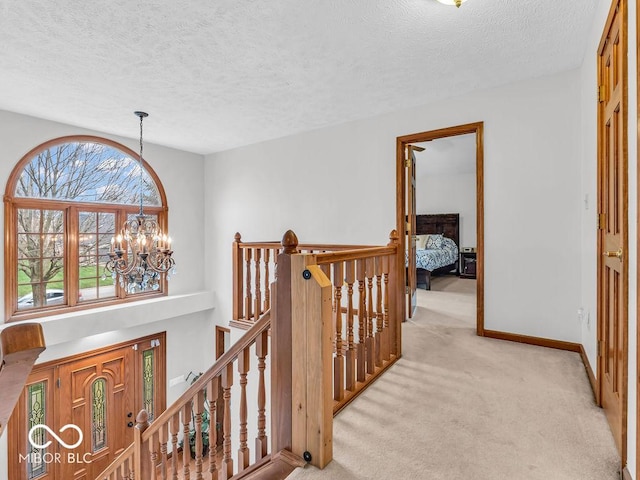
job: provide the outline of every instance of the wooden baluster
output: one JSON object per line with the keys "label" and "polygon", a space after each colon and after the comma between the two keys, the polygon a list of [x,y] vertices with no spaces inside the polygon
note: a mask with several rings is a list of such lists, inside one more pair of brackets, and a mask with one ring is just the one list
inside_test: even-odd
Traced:
{"label": "wooden baluster", "polygon": [[221,470],[222,476],[222,480],[229,480],[233,475],[233,461],[231,453],[231,388],[233,384],[233,364],[229,364],[222,372],[222,381],[224,408],[223,435],[223,456]]}
{"label": "wooden baluster", "polygon": [[245,265],[246,279],[245,302],[245,320],[252,321],[252,295],[251,291],[252,287],[251,280],[251,259],[252,249],[248,248],[245,248]]}
{"label": "wooden baluster", "polygon": [[256,340],[256,355],[258,358],[259,384],[258,389],[258,432],[256,440],[256,462],[264,458],[267,454],[268,439],[266,435],[266,394],[265,377],[266,359],[268,352],[268,332],[264,331]]}
{"label": "wooden baluster", "polygon": [[343,262],[333,263],[334,306],[335,318],[334,324],[335,328],[335,334],[336,354],[334,358],[334,400],[339,401],[344,400],[344,359],[343,352],[342,329],[343,327],[341,302],[343,278]]}
{"label": "wooden baluster", "polygon": [[331,265],[329,264],[324,264],[320,265],[320,268],[327,277],[327,278],[331,278]]}
{"label": "wooden baluster", "polygon": [[356,275],[358,282],[359,303],[358,310],[358,343],[356,347],[357,359],[357,381],[362,382],[366,381],[366,346],[365,342],[366,338],[366,324],[367,320],[366,305],[365,272],[365,259],[356,260]]}
{"label": "wooden baluster", "polygon": [[374,261],[375,265],[376,285],[376,322],[375,345],[375,364],[378,368],[382,366],[382,355],[381,351],[382,345],[382,336],[384,315],[382,305],[382,257],[375,257]]}
{"label": "wooden baluster", "polygon": [[172,446],[171,469],[171,480],[178,480],[178,435],[180,427],[180,414],[176,413],[172,418],[170,423],[171,439]]}
{"label": "wooden baluster", "polygon": [[264,311],[266,312],[270,307],[270,282],[269,273],[270,275],[269,267],[270,255],[271,249],[266,247],[265,251],[264,262],[265,267],[264,290]]}
{"label": "wooden baluster", "polygon": [[190,452],[190,445],[189,441],[190,435],[191,409],[191,402],[188,402],[182,409],[183,438],[183,450],[182,454],[183,458],[183,474],[182,478],[186,480],[190,479],[190,459],[191,461]]}
{"label": "wooden baluster", "polygon": [[209,410],[209,468],[210,478],[214,480],[218,478],[216,461],[217,445],[217,401],[219,393],[219,387],[220,377],[215,377],[207,384],[207,395]]}
{"label": "wooden baluster", "polygon": [[146,450],[148,450],[150,446],[150,441],[147,440],[146,442],[142,440],[142,435],[150,425],[148,420],[149,416],[146,410],[142,409],[138,414],[136,418],[136,425],[134,433],[134,457],[136,461],[134,464],[134,477],[138,479],[147,478],[151,478],[152,474],[150,470],[150,462],[146,461],[148,458]]}
{"label": "wooden baluster", "polygon": [[[127,458],[122,464],[120,468],[120,478],[123,480],[127,480],[131,478],[131,473],[132,469],[131,466],[131,462],[129,458]],[[112,475],[111,477],[115,479],[119,478],[118,477],[117,475]]]}
{"label": "wooden baluster", "polygon": [[382,258],[383,277],[384,281],[383,310],[383,325],[382,348],[382,356],[384,361],[390,361],[390,349],[389,342],[390,338],[389,333],[389,263],[391,260],[391,256],[386,256]]}
{"label": "wooden baluster", "polygon": [[160,452],[160,478],[163,480],[167,480],[167,470],[168,458],[167,445],[169,436],[168,431],[168,426],[165,422],[165,424],[161,425],[159,432]]}
{"label": "wooden baluster", "polygon": [[150,466],[150,480],[157,480],[157,471],[158,449],[157,447],[159,442],[158,439],[158,433],[154,433],[151,437],[149,441],[149,459],[148,459]]}
{"label": "wooden baluster", "polygon": [[254,307],[255,321],[259,319],[262,312],[261,307],[262,300],[261,289],[261,278],[260,274],[261,266],[261,248],[256,248],[254,252],[255,253],[254,257],[255,273]]}
{"label": "wooden baluster", "polygon": [[243,310],[243,266],[241,249],[239,245],[241,241],[241,235],[237,232],[234,237],[234,241],[232,245],[233,278],[232,293],[233,297],[232,302],[233,306],[232,317],[233,320],[238,320],[244,317]]}
{"label": "wooden baluster", "polygon": [[365,263],[367,284],[368,288],[367,293],[367,328],[366,339],[367,361],[367,373],[371,374],[375,373],[375,360],[376,356],[375,351],[375,344],[373,336],[373,321],[375,317],[375,313],[373,303],[373,278],[375,274],[374,263],[373,258],[366,258]]}
{"label": "wooden baluster", "polygon": [[353,260],[345,262],[345,277],[347,285],[347,341],[346,364],[346,372],[345,377],[347,390],[351,391],[355,390],[356,382],[356,352],[354,346],[354,320],[353,297],[353,286],[355,279],[355,262]]}
{"label": "wooden baluster", "polygon": [[193,401],[195,432],[195,466],[196,480],[203,480],[202,470],[203,468],[203,450],[202,427],[202,413],[204,410],[204,390],[199,390],[193,400]]}
{"label": "wooden baluster", "polygon": [[249,449],[247,445],[248,436],[247,431],[247,395],[246,391],[247,377],[250,367],[250,352],[249,348],[245,348],[238,356],[238,370],[240,378],[239,382],[241,390],[240,407],[240,429],[239,434],[240,440],[240,444],[238,452],[238,471],[240,472],[249,466]]}

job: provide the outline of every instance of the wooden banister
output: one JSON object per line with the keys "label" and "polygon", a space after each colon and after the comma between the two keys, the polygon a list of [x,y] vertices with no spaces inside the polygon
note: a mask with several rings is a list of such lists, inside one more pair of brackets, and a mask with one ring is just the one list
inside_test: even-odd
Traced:
{"label": "wooden banister", "polygon": [[43,331],[40,323],[22,323],[9,326],[0,331],[0,436],[1,436],[17,401],[23,389],[28,376],[34,364],[41,352],[46,350]]}

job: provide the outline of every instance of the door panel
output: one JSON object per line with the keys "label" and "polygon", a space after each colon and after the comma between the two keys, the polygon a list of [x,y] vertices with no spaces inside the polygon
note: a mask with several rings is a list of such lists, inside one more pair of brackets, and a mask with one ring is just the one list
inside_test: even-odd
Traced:
{"label": "door panel", "polygon": [[628,294],[628,234],[627,230],[628,196],[626,105],[626,46],[623,29],[623,1],[614,4],[600,44],[598,64],[599,70],[598,128],[599,134],[599,216],[598,295],[598,339],[599,343],[598,364],[599,401],[604,409],[623,463],[626,463],[627,382]]}
{"label": "door panel", "polygon": [[[126,414],[134,411],[134,395],[127,391],[127,379],[135,378],[132,371],[135,351],[130,347],[124,348],[78,362],[62,365],[59,370],[60,378],[69,382],[69,388],[61,388],[61,404],[69,406],[60,412],[61,425],[70,423],[80,426],[84,434],[83,443],[73,451],[82,457],[82,462],[73,463],[67,462],[61,463],[61,478],[77,480],[91,480],[105,468],[133,441],[133,428],[127,426],[129,419]],[[72,432],[63,432],[61,438],[68,436],[67,443],[73,443]]]}

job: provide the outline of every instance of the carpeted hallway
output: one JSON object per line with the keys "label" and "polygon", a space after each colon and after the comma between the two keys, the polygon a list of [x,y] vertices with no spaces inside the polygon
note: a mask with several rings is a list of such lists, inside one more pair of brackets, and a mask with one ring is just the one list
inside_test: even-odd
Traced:
{"label": "carpeted hallway", "polygon": [[478,337],[475,333],[475,281],[450,277],[435,278],[432,291],[419,291],[417,315],[403,326],[403,357],[361,396],[336,417],[334,423],[334,460],[323,472],[311,467],[296,470],[289,478],[299,480],[313,479],[536,480],[613,480],[618,478],[618,456],[603,411],[596,406],[579,354]]}

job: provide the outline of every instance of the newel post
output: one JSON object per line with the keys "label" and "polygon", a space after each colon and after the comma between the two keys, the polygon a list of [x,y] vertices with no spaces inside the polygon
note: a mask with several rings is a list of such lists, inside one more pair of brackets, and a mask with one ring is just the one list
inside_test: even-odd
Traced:
{"label": "newel post", "polygon": [[272,286],[273,297],[272,314],[272,450],[274,454],[285,447],[321,469],[332,460],[333,399],[332,394],[332,311],[331,282],[314,260],[312,255],[297,253],[298,239],[292,231],[287,231],[282,240],[283,251],[278,257],[276,281]]}
{"label": "newel post", "polygon": [[233,294],[232,309],[232,320],[238,320],[244,317],[242,310],[243,300],[243,259],[240,247],[241,240],[241,236],[239,232],[236,232],[232,246],[232,290]]}
{"label": "newel post", "polygon": [[390,353],[398,358],[400,357],[402,352],[401,336],[401,325],[404,320],[403,315],[403,308],[405,295],[404,276],[404,265],[405,257],[404,252],[400,251],[400,240],[398,232],[394,229],[390,233],[388,246],[395,247],[397,250],[395,258],[400,258],[402,262],[401,270],[398,261],[390,261],[389,268],[389,284],[392,292],[389,299],[389,311],[391,317],[389,323],[390,349]]}
{"label": "newel post", "polygon": [[271,438],[273,455],[284,449],[291,449],[292,385],[292,359],[291,350],[292,344],[291,327],[292,323],[291,286],[291,256],[297,253],[298,239],[294,232],[290,230],[284,234],[282,241],[283,251],[278,255],[276,275],[276,281],[271,284],[272,291],[271,338],[272,349],[271,368],[271,415],[272,429]]}
{"label": "newel post", "polygon": [[143,433],[150,425],[148,420],[149,416],[147,411],[143,408],[138,414],[136,418],[136,425],[134,431],[134,478],[139,479],[152,479],[149,458],[149,448],[148,441],[143,444],[142,437]]}

